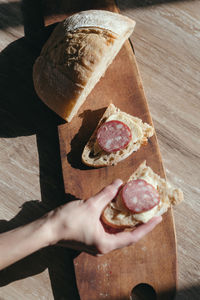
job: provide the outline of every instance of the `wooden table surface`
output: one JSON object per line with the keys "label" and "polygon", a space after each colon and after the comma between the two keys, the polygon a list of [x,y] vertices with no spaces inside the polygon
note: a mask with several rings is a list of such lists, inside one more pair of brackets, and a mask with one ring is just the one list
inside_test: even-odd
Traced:
{"label": "wooden table surface", "polygon": [[[184,191],[185,201],[174,210],[177,239],[178,261],[178,291],[176,300],[199,299],[200,295],[200,266],[199,262],[200,246],[199,229],[200,207],[200,92],[199,88],[200,78],[200,21],[199,17],[200,7],[200,1],[147,1],[119,0],[118,5],[122,13],[132,18],[137,22],[134,33],[131,38],[134,48],[149,106],[154,123],[166,172],[167,178]],[[57,126],[62,121],[40,101],[35,94],[31,77],[32,65],[40,49],[33,51],[32,43],[36,37],[36,32],[38,28],[43,26],[43,20],[39,12],[40,1],[23,0],[21,5],[21,1],[13,0],[0,0],[0,158],[0,232],[6,231],[33,220],[63,202],[65,198],[63,186],[59,149]],[[71,250],[53,247],[41,250],[4,270],[0,272],[0,300],[65,299],[69,299],[67,295],[67,283],[71,283],[71,288],[75,286],[74,278],[67,268],[74,254]],[[57,12],[62,13],[61,6],[66,1],[57,1]],[[29,44],[24,39],[23,17],[26,32],[29,36]],[[48,7],[46,0],[44,4],[48,15],[53,13]]]}

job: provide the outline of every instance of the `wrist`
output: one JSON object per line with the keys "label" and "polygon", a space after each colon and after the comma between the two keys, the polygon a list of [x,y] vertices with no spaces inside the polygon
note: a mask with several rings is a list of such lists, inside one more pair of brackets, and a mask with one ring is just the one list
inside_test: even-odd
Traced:
{"label": "wrist", "polygon": [[38,237],[37,239],[40,244],[40,248],[42,248],[53,245],[54,236],[54,232],[52,226],[51,221],[48,213],[41,218],[35,221],[35,232],[34,234]]}
{"label": "wrist", "polygon": [[31,254],[40,249],[50,245],[51,239],[52,234],[50,228],[48,227],[48,223],[46,217],[44,217],[25,225],[4,233],[0,234],[0,250],[1,256],[0,265],[0,269],[4,268],[9,265]]}
{"label": "wrist", "polygon": [[70,230],[67,225],[67,218],[65,215],[63,221],[63,217],[61,210],[62,212],[62,207],[58,207],[58,208],[52,211],[50,211],[46,216],[45,214],[45,219],[44,230],[46,238],[46,243],[48,243],[48,246],[57,244],[59,242],[63,240],[69,240],[71,239]]}

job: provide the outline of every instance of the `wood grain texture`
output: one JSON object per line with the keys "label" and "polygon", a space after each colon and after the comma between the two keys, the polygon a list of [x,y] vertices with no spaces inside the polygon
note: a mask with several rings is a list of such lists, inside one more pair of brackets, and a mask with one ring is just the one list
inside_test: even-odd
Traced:
{"label": "wood grain texture", "polygon": [[[200,63],[199,42],[199,15],[200,5],[199,1],[141,1],[134,1],[120,0],[118,3],[122,13],[138,21],[132,39],[149,106],[156,130],[167,176],[170,180],[183,189],[186,201],[174,210],[178,247],[179,275],[179,287],[176,300],[199,299],[199,251],[200,247],[199,234],[199,219],[200,215],[199,200],[200,193],[199,186],[200,173],[199,168],[199,113],[200,109],[199,94],[199,84],[200,79],[199,70]],[[22,39],[23,34],[22,15],[19,1],[0,0],[0,7],[0,93],[0,117],[1,123],[0,138],[0,230],[5,231],[30,221],[61,203],[65,198],[62,181],[57,130],[57,126],[61,121],[39,101],[33,90],[31,72],[33,62],[46,38],[36,39],[34,35],[37,29],[42,27],[41,13],[37,6],[34,11],[33,6],[41,1],[23,1],[31,9],[23,11],[30,23],[25,26],[31,36],[28,43]],[[66,282],[70,282],[71,289],[76,289],[71,264],[73,257],[72,253],[63,249],[44,249],[0,273],[0,300],[15,299],[76,299],[77,295],[69,296],[72,292],[66,286]],[[57,11],[61,15],[66,8],[67,1],[54,1]],[[48,11],[51,16],[55,12],[55,8]],[[33,51],[33,43],[38,46],[37,51]],[[45,0],[45,9],[50,7]],[[72,270],[72,274],[69,278],[69,270]]]}
{"label": "wood grain texture", "polygon": [[[112,102],[123,111],[140,118],[145,122],[152,123],[140,76],[138,72],[136,60],[130,43],[127,41],[122,49],[106,72],[104,76],[89,95],[77,114],[70,123],[59,126],[59,133],[65,193],[77,199],[86,199],[100,190],[119,176],[125,182],[143,160],[147,160],[147,165],[150,165],[154,171],[162,177],[165,177],[156,137],[151,138],[147,145],[116,166],[96,169],[87,168],[81,162],[81,155],[84,147],[97,125],[100,118],[108,105]],[[172,212],[173,211],[169,210],[159,228],[146,237],[139,244],[130,246],[126,249],[121,249],[100,258],[94,258],[86,254],[82,254],[75,259],[75,271],[81,300],[98,299],[130,299],[132,289],[137,285],[141,283],[146,283],[151,285],[155,290],[159,299],[173,299],[176,291],[177,277],[176,245]]]}
{"label": "wood grain texture", "polygon": [[[142,161],[147,160],[147,165],[151,166],[155,172],[164,178],[164,173],[157,143],[155,135],[147,145],[116,166],[97,169],[86,168],[81,162],[81,155],[84,147],[92,133],[105,109],[111,102],[124,111],[141,118],[144,122],[151,123],[151,119],[132,48],[128,41],[118,55],[103,77],[90,94],[78,113],[70,123],[59,126],[59,135],[61,143],[61,156],[63,171],[64,184],[66,194],[72,195],[77,199],[86,199],[97,192],[110,183],[117,177],[121,177],[125,182]],[[83,254],[75,259],[75,268],[80,295],[81,299],[85,300],[90,299],[103,299],[106,297],[110,299],[129,299],[133,287],[140,283],[148,283],[155,289],[158,294],[163,294],[157,299],[172,299],[176,289],[176,248],[172,214],[170,210],[164,217],[164,222],[154,231],[137,245],[124,249],[113,252],[101,258],[96,258]],[[107,266],[104,271],[101,267],[102,265]]]}
{"label": "wood grain texture", "polygon": [[174,211],[177,238],[179,274],[179,291],[176,299],[198,299],[200,281],[199,280],[200,271],[198,254],[200,250],[200,240],[198,226],[200,213],[199,200],[199,193],[200,173],[199,169],[200,157],[200,109],[199,105],[200,59],[199,47],[200,43],[200,26],[198,13],[200,9],[200,1],[175,1],[158,4],[161,1],[151,1],[150,6],[146,0],[144,6],[140,6],[141,1],[121,1],[119,6],[122,12],[130,17],[134,17],[137,23],[134,34],[131,39],[134,44],[137,59],[150,109],[156,130],[166,172],[167,178],[183,189],[185,197],[185,202]]}

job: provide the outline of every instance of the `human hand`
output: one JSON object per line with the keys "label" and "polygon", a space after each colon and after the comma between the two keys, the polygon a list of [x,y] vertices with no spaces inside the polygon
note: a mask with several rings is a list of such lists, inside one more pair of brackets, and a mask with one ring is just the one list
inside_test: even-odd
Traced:
{"label": "human hand", "polygon": [[70,202],[49,213],[48,217],[51,225],[53,236],[51,244],[56,244],[58,243],[62,245],[87,252],[94,255],[105,254],[115,249],[124,247],[137,242],[155,227],[162,219],[162,217],[155,217],[148,222],[137,227],[134,231],[124,232],[119,232],[114,234],[106,233],[100,219],[100,217],[104,209],[107,205],[116,195],[120,186],[122,185],[122,181],[118,179],[94,196],[85,201],[83,200],[78,200]]}
{"label": "human hand", "polygon": [[122,181],[118,179],[94,196],[85,201],[81,200],[70,202],[50,212],[44,216],[28,224],[16,228],[7,232],[0,234],[0,254],[1,258],[0,263],[0,270],[40,249],[50,245],[54,245],[58,243],[69,247],[96,255],[104,254],[118,248],[124,247],[137,242],[157,225],[162,219],[162,217],[156,217],[147,223],[139,226],[133,232],[121,232],[114,234],[110,234],[105,231],[100,219],[102,212],[109,202],[115,197],[122,182]]}

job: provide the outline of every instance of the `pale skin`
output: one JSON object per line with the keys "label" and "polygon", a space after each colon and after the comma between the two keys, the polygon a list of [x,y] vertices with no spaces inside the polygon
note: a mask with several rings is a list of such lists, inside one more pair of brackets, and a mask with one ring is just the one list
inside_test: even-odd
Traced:
{"label": "pale skin", "polygon": [[115,249],[124,247],[135,243],[145,236],[148,233],[158,224],[162,221],[162,217],[155,217],[145,224],[139,226],[133,231],[116,233],[112,234],[105,232],[104,228],[100,220],[102,212],[106,206],[116,195],[120,186],[122,185],[122,181],[118,179],[97,194],[86,200],[76,200],[59,207],[37,220],[24,226],[19,227],[11,231],[0,234],[0,270],[31,254],[42,248],[53,245],[60,244],[64,246],[79,250],[84,251],[96,256],[105,254]]}

